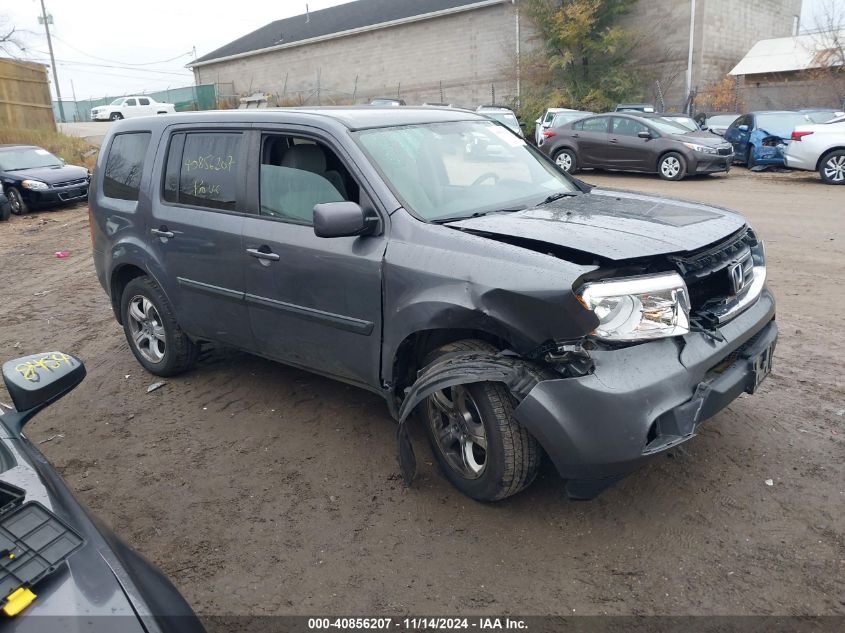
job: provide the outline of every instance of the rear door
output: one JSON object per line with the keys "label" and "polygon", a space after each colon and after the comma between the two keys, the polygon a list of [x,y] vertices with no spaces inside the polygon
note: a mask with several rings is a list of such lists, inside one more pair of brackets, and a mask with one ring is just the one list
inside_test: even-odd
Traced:
{"label": "rear door", "polygon": [[577,160],[581,166],[603,166],[606,161],[608,137],[608,125],[611,117],[604,116],[588,117],[571,125],[573,131],[571,137],[576,139],[577,148]]}
{"label": "rear door", "polygon": [[653,169],[656,159],[652,150],[654,145],[651,139],[640,138],[638,134],[642,132],[650,132],[649,128],[643,123],[633,118],[616,116],[612,118],[608,142],[606,160],[607,165],[619,169],[639,171]]}
{"label": "rear door", "polygon": [[377,213],[373,196],[361,185],[364,181],[351,159],[333,139],[309,128],[269,126],[254,135],[248,183],[250,207],[257,211],[245,219],[243,252],[246,280],[246,298],[255,341],[261,354],[292,364],[359,384],[379,385],[382,293],[382,261],[386,243],[385,236],[318,238],[313,231],[313,206],[318,203],[351,200]]}
{"label": "rear door", "polygon": [[138,104],[140,114],[144,116],[155,114],[154,107],[151,103],[149,98],[143,97],[138,97]]}
{"label": "rear door", "polygon": [[125,118],[131,118],[141,116],[143,116],[143,110],[138,104],[137,98],[130,98],[125,100],[122,109],[122,113]]}
{"label": "rear door", "polygon": [[244,295],[243,251],[241,234],[244,222],[243,207],[247,132],[234,124],[213,129],[189,128],[172,128],[168,139],[166,135],[158,152],[164,153],[161,178],[154,184],[151,220],[148,227],[149,238],[160,264],[166,272],[165,289],[176,310],[179,323],[188,333],[197,337],[221,342],[250,351],[253,345]]}

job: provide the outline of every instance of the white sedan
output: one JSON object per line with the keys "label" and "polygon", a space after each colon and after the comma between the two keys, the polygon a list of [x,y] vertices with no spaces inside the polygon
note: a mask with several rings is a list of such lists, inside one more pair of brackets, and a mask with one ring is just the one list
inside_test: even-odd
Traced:
{"label": "white sedan", "polygon": [[96,107],[91,110],[91,121],[114,121],[120,119],[171,113],[175,113],[175,105],[170,103],[161,103],[148,96],[132,96],[115,99],[111,104]]}
{"label": "white sedan", "polygon": [[829,184],[845,185],[845,115],[826,123],[798,126],[794,130],[784,156],[785,165],[790,168],[803,170],[818,171],[823,181]]}

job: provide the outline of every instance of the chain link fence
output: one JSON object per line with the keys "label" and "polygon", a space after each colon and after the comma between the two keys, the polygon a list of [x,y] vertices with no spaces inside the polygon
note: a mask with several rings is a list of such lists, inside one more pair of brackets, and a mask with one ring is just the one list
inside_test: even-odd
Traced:
{"label": "chain link fence", "polygon": [[[91,121],[91,109],[95,107],[109,104],[116,99],[128,96],[141,95],[151,97],[157,101],[167,103],[173,103],[177,112],[187,111],[210,110],[218,107],[217,86],[213,84],[203,84],[148,92],[134,92],[121,95],[116,94],[95,99],[72,101],[63,100],[62,103],[66,122],[84,122]],[[53,101],[54,118],[60,120],[58,101]]]}

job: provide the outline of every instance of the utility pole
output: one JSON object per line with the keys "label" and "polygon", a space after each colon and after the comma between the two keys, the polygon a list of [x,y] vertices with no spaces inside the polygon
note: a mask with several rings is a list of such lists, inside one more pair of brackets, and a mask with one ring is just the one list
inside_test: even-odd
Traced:
{"label": "utility pole", "polygon": [[[690,103],[689,98],[692,90],[693,70],[694,39],[696,4],[696,0],[691,0],[690,5],[689,47],[688,50],[688,64],[686,74],[686,94],[687,104]],[[689,111],[687,114],[691,114]]]}
{"label": "utility pole", "polygon": [[44,3],[44,0],[40,0],[42,11],[42,19],[44,24],[53,74],[61,122],[65,123],[65,118],[60,89],[58,80],[56,64],[54,56],[51,38],[50,34],[48,17]]}

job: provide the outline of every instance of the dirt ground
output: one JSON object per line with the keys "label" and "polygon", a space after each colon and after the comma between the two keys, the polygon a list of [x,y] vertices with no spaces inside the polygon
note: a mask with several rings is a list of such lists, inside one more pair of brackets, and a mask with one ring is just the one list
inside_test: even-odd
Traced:
{"label": "dirt ground", "polygon": [[[755,397],[743,396],[704,426],[699,437],[654,461],[592,502],[569,502],[555,472],[548,465],[530,490],[495,506],[476,503],[457,493],[437,470],[418,433],[416,440],[421,473],[411,490],[403,487],[394,458],[394,424],[378,396],[239,352],[215,351],[194,371],[149,394],[145,388],[156,380],[136,364],[94,274],[85,207],[35,213],[0,225],[0,359],[51,349],[73,352],[86,362],[90,377],[73,393],[26,428],[84,503],[136,548],[164,570],[200,614],[465,614],[845,614],[845,378],[845,187],[823,186],[815,174],[753,174],[737,168],[728,175],[665,183],[654,177],[582,173],[587,182],[689,198],[742,210],[766,241],[771,285],[777,296],[781,335],[773,373]],[[53,256],[59,249],[71,252],[65,260]]]}

